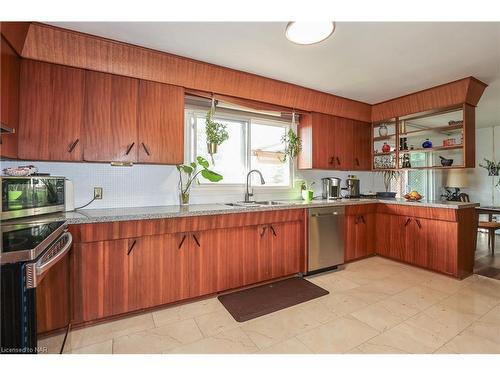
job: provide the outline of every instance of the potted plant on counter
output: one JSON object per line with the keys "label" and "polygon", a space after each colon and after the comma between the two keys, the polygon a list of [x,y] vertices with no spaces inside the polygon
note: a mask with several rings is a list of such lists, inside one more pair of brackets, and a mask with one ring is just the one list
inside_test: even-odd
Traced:
{"label": "potted plant on counter", "polygon": [[211,182],[218,182],[222,180],[223,176],[209,169],[208,170],[209,165],[208,161],[202,157],[198,155],[196,162],[193,162],[188,165],[176,165],[179,175],[180,204],[185,205],[189,204],[190,189],[194,181],[198,181],[198,176],[200,175]]}
{"label": "potted plant on counter", "polygon": [[219,123],[214,121],[215,105],[206,113],[206,132],[207,146],[208,154],[210,154],[212,160],[212,164],[215,164],[213,155],[217,153],[218,146],[220,145],[229,138],[229,135],[225,124]]}
{"label": "potted plant on counter", "polygon": [[315,183],[316,182],[308,183],[308,182],[304,180],[301,184],[301,192],[302,198],[306,201],[310,201],[313,199],[314,193],[312,187]]}
{"label": "potted plant on counter", "polygon": [[389,191],[391,186],[391,181],[396,180],[400,177],[400,171],[394,170],[386,170],[382,172],[384,181],[385,192],[377,192],[377,197],[384,198],[395,198],[396,196],[396,192],[393,192]]}

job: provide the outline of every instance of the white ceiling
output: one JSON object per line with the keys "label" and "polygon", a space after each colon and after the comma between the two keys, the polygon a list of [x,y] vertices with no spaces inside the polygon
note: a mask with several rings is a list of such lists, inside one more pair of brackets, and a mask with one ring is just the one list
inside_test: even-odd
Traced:
{"label": "white ceiling", "polygon": [[489,85],[477,107],[477,127],[483,127],[500,125],[500,23],[472,23],[442,22],[438,23],[338,22],[333,36],[321,43],[309,46],[297,45],[290,42],[284,37],[285,23],[277,22],[105,22],[53,22],[54,25],[168,52],[289,82],[372,104],[433,86],[469,76],[474,76]]}

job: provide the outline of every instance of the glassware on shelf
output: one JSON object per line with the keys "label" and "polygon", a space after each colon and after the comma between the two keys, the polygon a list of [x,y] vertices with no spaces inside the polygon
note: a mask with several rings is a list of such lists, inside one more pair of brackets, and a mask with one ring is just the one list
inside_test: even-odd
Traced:
{"label": "glassware on shelf", "polygon": [[382,147],[382,152],[387,153],[389,153],[391,150],[391,148],[385,141]]}
{"label": "glassware on shelf", "polygon": [[427,138],[422,144],[422,147],[425,148],[432,148],[433,144],[432,145],[432,141]]}
{"label": "glassware on shelf", "polygon": [[380,125],[378,130],[379,136],[384,137],[388,135],[388,129],[386,124],[381,124],[383,125]]}

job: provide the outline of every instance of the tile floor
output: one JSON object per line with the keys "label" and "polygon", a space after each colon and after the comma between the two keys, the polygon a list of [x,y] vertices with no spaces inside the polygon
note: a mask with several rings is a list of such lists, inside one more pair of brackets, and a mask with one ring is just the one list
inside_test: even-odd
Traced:
{"label": "tile floor", "polygon": [[479,232],[477,240],[477,247],[475,255],[475,263],[474,272],[477,274],[500,280],[500,237],[497,233],[496,239],[495,248],[495,255],[491,255],[491,250],[488,249],[488,237],[486,233]]}
{"label": "tile floor", "polygon": [[67,342],[68,353],[319,353],[500,353],[500,281],[476,275],[460,281],[378,257],[374,257],[349,264],[342,270],[312,277],[309,280],[330,291],[329,295],[243,323],[237,323],[215,297],[73,331]]}

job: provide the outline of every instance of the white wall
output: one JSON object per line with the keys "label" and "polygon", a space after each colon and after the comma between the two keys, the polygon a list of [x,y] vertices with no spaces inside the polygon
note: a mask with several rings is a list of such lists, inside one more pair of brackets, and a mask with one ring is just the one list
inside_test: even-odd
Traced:
{"label": "white wall", "polygon": [[[47,172],[52,175],[67,177],[73,181],[75,190],[75,203],[76,207],[84,205],[92,199],[94,186],[104,188],[103,199],[94,201],[88,208],[104,208],[150,206],[171,205],[178,204],[178,173],[175,166],[137,165],[130,167],[113,167],[109,164],[97,163],[67,163],[16,161],[1,161],[1,168],[32,164],[38,167],[40,172]],[[215,186],[208,188],[193,188],[191,195],[191,203],[215,203],[242,200],[244,192],[243,188],[224,189],[222,193],[220,188]],[[296,178],[304,178],[310,181],[316,181],[314,187],[317,195],[321,195],[321,188],[320,177],[335,176],[343,179],[343,185],[349,172],[327,171],[296,171]],[[261,189],[255,187],[256,199],[298,199],[300,195],[299,189]],[[360,179],[361,191],[383,191],[383,184],[381,176],[368,172],[356,173]]]}

